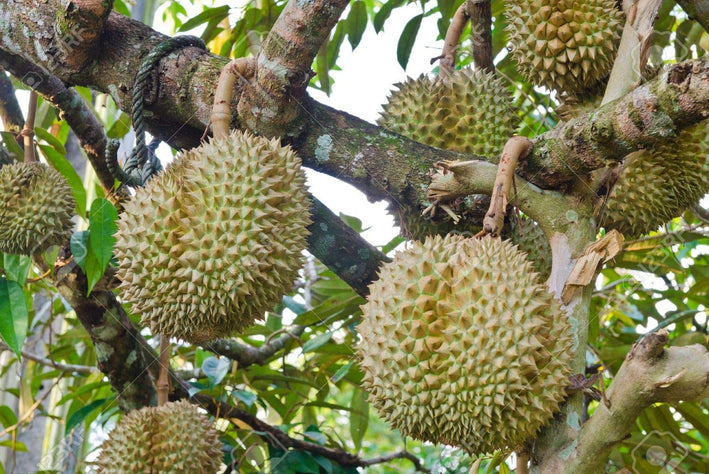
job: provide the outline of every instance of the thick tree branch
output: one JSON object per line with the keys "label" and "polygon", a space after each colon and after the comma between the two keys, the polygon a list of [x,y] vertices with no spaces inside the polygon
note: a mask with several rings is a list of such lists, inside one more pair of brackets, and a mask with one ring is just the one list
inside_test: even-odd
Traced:
{"label": "thick tree branch", "polygon": [[705,30],[705,31],[709,32],[709,4],[704,0],[677,0],[677,2],[690,17],[700,23]]}
{"label": "thick tree branch", "polygon": [[697,401],[709,396],[709,351],[702,345],[663,348],[668,339],[665,329],[646,336],[632,347],[607,392],[609,406],[599,403],[589,421],[583,426],[577,439],[564,449],[568,456],[553,456],[543,460],[539,467],[541,472],[590,474],[603,471],[603,466],[612,448],[627,436],[641,412],[651,404],[660,402]]}
{"label": "thick tree branch", "polygon": [[54,61],[74,75],[88,66],[99,53],[100,39],[104,24],[113,6],[113,0],[71,0],[64,3],[58,13],[54,28],[56,39],[53,45],[58,48],[55,54]]}
{"label": "thick tree branch", "polygon": [[255,80],[245,88],[239,102],[238,113],[240,123],[253,132],[270,137],[280,137],[299,133],[296,119],[301,115],[300,102],[305,96],[305,91],[313,74],[310,67],[321,46],[327,38],[345,8],[349,4],[349,0],[316,0],[305,2],[291,0],[285,7],[269,33],[257,58]]}
{"label": "thick tree branch", "polygon": [[0,116],[5,130],[17,134],[22,129],[24,122],[24,117],[16,97],[14,88],[4,69],[0,68]]}
{"label": "thick tree branch", "polygon": [[293,340],[298,339],[305,329],[305,326],[295,325],[282,335],[273,339],[257,348],[247,344],[243,344],[233,340],[223,339],[213,341],[205,345],[205,349],[228,358],[237,362],[239,367],[243,368],[253,364],[264,365],[272,356],[285,347],[287,343]]}
{"label": "thick tree branch", "polygon": [[72,128],[105,190],[112,191],[114,184],[114,178],[108,170],[104,157],[107,139],[100,122],[86,104],[81,96],[72,88],[67,88],[63,82],[53,75],[19,56],[8,53],[0,49],[0,64],[15,76],[24,80],[47,101],[59,110],[61,118],[67,121],[68,125]]}
{"label": "thick tree branch", "polygon": [[[139,332],[133,325],[113,293],[101,282],[87,298],[87,283],[85,275],[64,249],[60,254],[55,265],[55,284],[60,293],[71,305],[80,321],[89,334],[96,351],[98,367],[108,378],[118,398],[118,403],[122,410],[126,411],[154,404],[156,397],[155,385],[148,369],[153,362],[151,358],[146,358],[147,353],[155,354]],[[157,370],[157,363],[153,369]]]}
{"label": "thick tree branch", "polygon": [[265,422],[244,410],[229,404],[219,402],[208,396],[197,394],[191,399],[212,414],[218,413],[221,418],[236,418],[248,424],[262,439],[276,448],[284,450],[302,450],[328,458],[345,467],[362,467],[387,462],[396,459],[407,459],[414,463],[417,472],[430,472],[425,470],[419,460],[409,453],[400,452],[387,456],[382,456],[370,459],[364,459],[358,456],[336,448],[331,448],[318,444],[294,438],[290,436],[284,431]]}
{"label": "thick tree branch", "polygon": [[[522,173],[528,180],[546,188],[554,188],[572,182],[611,161],[619,161],[630,152],[661,140],[675,137],[680,130],[709,116],[709,61],[703,58],[669,66],[666,72],[599,111],[580,118],[535,138],[535,149],[526,160]],[[304,100],[298,136],[289,140],[307,164],[354,183],[374,199],[385,197],[418,206],[424,202],[425,186],[418,186],[433,163],[443,160],[473,159],[434,149],[418,154],[427,148],[315,102]],[[217,76],[227,60],[214,57],[196,48],[184,48],[161,61],[155,73],[158,90],[152,91],[147,110],[151,115],[147,120],[150,133],[177,148],[196,147],[209,119]],[[61,80],[111,93],[122,109],[129,110],[134,75],[145,55],[165,37],[142,24],[112,13],[107,20],[102,37],[102,50],[94,66],[77,77],[59,76]],[[55,0],[46,5],[38,0],[8,0],[0,9],[12,24],[42,25],[51,22],[57,8]],[[10,29],[0,40],[0,48],[21,54],[29,60],[41,64],[48,63],[19,29]],[[355,144],[368,150],[361,154],[366,160],[355,160],[360,151]],[[415,177],[410,187],[404,184],[408,177]],[[351,146],[339,146],[341,139]]]}
{"label": "thick tree branch", "polygon": [[467,0],[464,4],[471,24],[471,32],[473,47],[473,56],[475,67],[479,69],[486,70],[494,73],[495,67],[493,62],[494,56],[492,49],[492,38],[491,27],[492,23],[491,4],[491,0]]}

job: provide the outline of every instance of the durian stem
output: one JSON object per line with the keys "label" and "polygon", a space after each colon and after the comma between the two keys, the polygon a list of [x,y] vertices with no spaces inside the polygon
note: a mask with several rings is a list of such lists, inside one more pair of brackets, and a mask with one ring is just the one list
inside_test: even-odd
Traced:
{"label": "durian stem", "polygon": [[528,474],[529,455],[521,452],[517,452],[516,474]]}
{"label": "durian stem", "polygon": [[456,54],[462,33],[469,19],[464,2],[457,10],[450,24],[446,34],[443,50],[441,56],[434,59],[440,59],[439,67],[441,76],[446,77],[455,71]]}
{"label": "durian stem", "polygon": [[163,406],[168,402],[170,387],[169,377],[171,345],[168,336],[164,335],[160,335],[160,351],[159,362],[160,366],[159,371],[159,375],[157,383],[157,387],[158,406]]}
{"label": "durian stem", "polygon": [[33,90],[32,90],[29,97],[28,112],[24,127],[20,134],[24,137],[24,162],[36,162],[38,161],[35,155],[34,142],[34,128],[38,98],[37,93]]}
{"label": "durian stem", "polygon": [[497,173],[493,189],[490,207],[483,221],[483,229],[477,236],[491,235],[498,237],[503,226],[507,207],[510,189],[514,178],[514,174],[518,161],[528,155],[534,144],[527,138],[520,136],[513,136],[507,142],[504,147],[498,167]]}
{"label": "durian stem", "polygon": [[235,82],[239,79],[247,81],[253,77],[255,69],[253,58],[237,58],[228,63],[222,70],[219,79],[215,93],[214,102],[211,117],[211,121],[213,129],[213,134],[215,138],[226,138],[229,133],[229,129],[232,117],[231,112],[231,104]]}

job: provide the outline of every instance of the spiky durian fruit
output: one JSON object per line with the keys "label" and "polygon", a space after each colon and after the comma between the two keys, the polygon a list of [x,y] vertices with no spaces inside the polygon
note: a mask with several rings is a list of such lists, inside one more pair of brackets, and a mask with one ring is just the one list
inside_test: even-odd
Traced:
{"label": "spiky durian fruit", "polygon": [[509,236],[511,241],[517,245],[522,252],[526,253],[535,271],[539,273],[539,276],[542,281],[546,281],[551,274],[552,260],[551,248],[545,234],[536,222],[529,218],[525,217],[521,218],[521,227],[516,216],[511,214]]}
{"label": "spiky durian fruit", "polygon": [[623,23],[623,16],[615,0],[510,0],[507,5],[508,32],[514,58],[521,73],[532,83],[562,92],[576,93],[594,85],[611,71]]}
{"label": "spiky durian fruit", "polygon": [[147,407],[132,411],[122,418],[103,445],[98,461],[99,474],[150,473],[173,474],[216,473],[220,466],[222,457],[219,433],[213,426],[209,419],[193,405],[185,401],[167,403],[160,407]]}
{"label": "spiky durian fruit", "polygon": [[226,139],[217,139],[182,154],[165,172],[148,182],[125,206],[126,212],[119,218],[116,251],[124,298],[132,303],[133,309],[154,332],[196,343],[228,335],[250,325],[278,302],[292,284],[302,263],[302,250],[306,247],[309,222],[309,204],[300,160],[289,147],[282,147],[277,141],[235,131]]}
{"label": "spiky durian fruit", "polygon": [[572,353],[572,334],[565,315],[554,297],[545,290],[524,254],[509,242],[490,238],[478,240],[449,235],[417,243],[381,268],[379,280],[372,284],[368,301],[363,307],[362,321],[358,328],[361,339],[358,349],[364,374],[363,385],[370,393],[370,400],[384,418],[404,434],[418,439],[460,446],[472,453],[481,454],[524,442],[549,420],[564,396]]}
{"label": "spiky durian fruit", "polygon": [[709,121],[704,121],[681,132],[677,139],[657,145],[650,149],[642,150],[631,154],[626,157],[619,177],[611,192],[600,220],[602,227],[619,230],[628,240],[657,229],[661,225],[680,215],[687,209],[697,203],[709,190]]}
{"label": "spiky durian fruit", "polygon": [[72,219],[75,203],[71,189],[62,176],[55,170],[39,163],[15,163],[3,166],[0,170],[0,199],[4,203],[0,208],[0,251],[13,254],[28,254],[42,251],[52,245],[64,243],[69,237],[72,227]]}
{"label": "spiky durian fruit", "polygon": [[416,80],[409,78],[406,82],[396,84],[397,90],[393,91],[378,121],[378,125],[431,146],[484,156],[497,163],[503,147],[517,126],[518,119],[510,104],[512,100],[504,84],[488,72],[463,68],[446,77],[431,78],[423,74]]}

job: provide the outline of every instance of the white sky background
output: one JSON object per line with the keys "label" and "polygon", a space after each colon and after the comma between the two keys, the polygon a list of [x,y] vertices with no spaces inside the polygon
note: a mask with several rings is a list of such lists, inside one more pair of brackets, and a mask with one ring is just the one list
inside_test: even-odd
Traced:
{"label": "white sky background", "polygon": [[[356,50],[352,51],[347,38],[343,41],[337,63],[341,70],[331,72],[331,78],[334,82],[330,96],[312,88],[308,90],[313,99],[371,122],[376,121],[394,83],[403,81],[408,76],[417,76],[431,71],[430,58],[440,55],[444,41],[436,41],[438,33],[436,16],[424,17],[405,72],[397,62],[396,50],[399,37],[407,21],[423,12],[419,3],[412,3],[394,10],[378,36],[370,22]],[[392,218],[388,213],[386,202],[370,203],[362,193],[350,185],[325,175],[307,170],[308,182],[311,192],[334,212],[355,216],[363,220],[363,228],[370,228],[361,235],[374,245],[384,245],[399,233]],[[155,29],[168,35],[172,34],[168,26],[160,23],[162,8],[156,16]],[[201,11],[200,6],[185,5],[191,18]],[[214,0],[213,6],[234,5],[233,0]],[[233,8],[230,20],[233,25],[240,13],[240,8]],[[203,27],[184,33],[199,34]],[[161,153],[162,157],[170,155]]]}

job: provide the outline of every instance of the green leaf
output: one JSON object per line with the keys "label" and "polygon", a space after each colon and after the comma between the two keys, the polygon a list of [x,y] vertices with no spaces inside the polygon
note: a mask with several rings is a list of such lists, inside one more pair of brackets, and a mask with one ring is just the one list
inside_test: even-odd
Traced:
{"label": "green leaf", "polygon": [[233,396],[244,403],[247,407],[251,407],[254,404],[258,397],[255,393],[243,390],[236,390],[232,392]]}
{"label": "green leaf", "polygon": [[101,268],[103,273],[106,269],[111,258],[112,253],[116,240],[114,236],[118,229],[116,223],[118,216],[116,209],[112,203],[106,199],[102,198],[98,198],[93,201],[89,214],[89,249],[95,256]]}
{"label": "green leaf", "polygon": [[0,424],[2,424],[3,428],[7,428],[16,424],[18,420],[13,410],[9,407],[3,404],[0,408]]}
{"label": "green leaf", "polygon": [[210,357],[205,359],[201,367],[208,379],[211,386],[215,386],[221,382],[227,374],[231,366],[231,361],[226,358],[222,358],[218,359],[214,357]]}
{"label": "green leaf", "polygon": [[114,139],[122,138],[129,130],[131,125],[131,121],[129,116],[123,112],[121,112],[120,116],[115,120],[106,133],[109,138],[116,138]]}
{"label": "green leaf", "polygon": [[39,127],[35,127],[35,133],[38,138],[43,140],[53,147],[56,151],[62,155],[66,156],[66,150],[64,146],[60,140],[45,129]]}
{"label": "green leaf", "polygon": [[15,160],[22,161],[24,156],[24,152],[11,132],[0,132],[0,136],[2,137],[3,144],[7,149]]}
{"label": "green leaf", "polygon": [[4,277],[0,277],[0,335],[5,342],[15,353],[19,359],[21,348],[27,335],[28,319],[28,310],[26,305],[25,296],[21,286],[15,281],[8,280]]}
{"label": "green leaf", "polygon": [[86,192],[81,179],[72,166],[67,160],[64,155],[56,151],[53,147],[46,145],[38,145],[45,157],[51,164],[67,181],[73,192],[73,195],[76,202],[76,211],[79,216],[85,215],[87,201]]}
{"label": "green leaf", "polygon": [[369,418],[369,405],[367,399],[367,392],[357,387],[354,391],[350,405],[350,433],[355,446],[356,451],[360,451],[362,440],[367,430]]}
{"label": "green leaf", "polygon": [[24,286],[31,266],[31,259],[29,256],[12,254],[4,254],[4,259],[3,268],[8,279],[18,282],[19,286]]}
{"label": "green leaf", "polygon": [[331,382],[335,383],[339,382],[343,377],[345,377],[353,365],[353,361],[350,361],[335,372],[331,378]]}
{"label": "green leaf", "polygon": [[376,33],[378,33],[383,29],[384,24],[391,14],[394,9],[401,6],[405,3],[405,0],[390,0],[384,4],[375,15],[373,21],[373,25]]}
{"label": "green leaf", "polygon": [[361,219],[354,216],[347,215],[340,212],[339,215],[340,219],[344,222],[350,227],[358,233],[362,233],[362,232],[367,229],[363,229],[362,223]]}
{"label": "green leaf", "polygon": [[227,17],[229,13],[229,6],[224,6],[207,9],[184,23],[177,30],[181,32],[190,30],[204,23],[211,21],[220,21]]}
{"label": "green leaf", "polygon": [[455,12],[455,0],[437,0],[438,9],[443,17],[448,19],[452,18],[452,17]]}
{"label": "green leaf", "polygon": [[88,229],[83,231],[78,231],[73,233],[70,239],[70,249],[74,259],[81,269],[85,271],[85,265],[88,254],[89,242],[88,244],[89,237],[89,233]]}
{"label": "green leaf", "polygon": [[104,405],[106,401],[114,397],[109,398],[103,398],[93,401],[87,405],[83,406],[79,409],[70,415],[67,420],[65,430],[65,434],[69,434],[74,428],[86,419],[88,415],[98,408]]}
{"label": "green leaf", "polygon": [[330,331],[319,335],[309,340],[303,344],[302,351],[304,353],[311,352],[325,344],[332,338],[333,333]]}
{"label": "green leaf", "polygon": [[419,14],[410,20],[406,25],[399,39],[397,47],[397,59],[402,68],[405,70],[420,27],[423,16],[423,14]]}
{"label": "green leaf", "polygon": [[299,474],[319,474],[319,465],[311,454],[305,451],[289,451],[282,461],[291,469]]}
{"label": "green leaf", "polygon": [[365,3],[361,0],[357,0],[351,4],[350,11],[347,18],[347,29],[348,39],[353,50],[357,47],[360,42],[367,25],[367,13]]}

